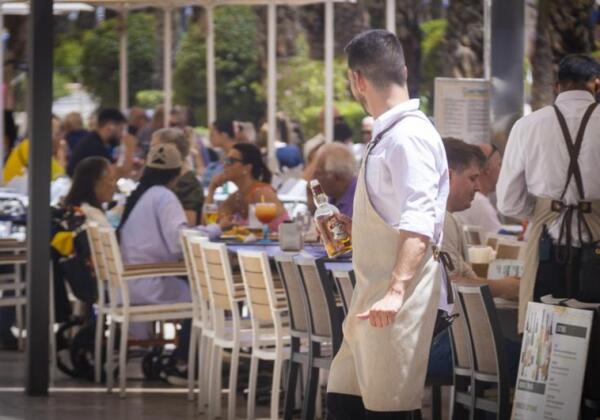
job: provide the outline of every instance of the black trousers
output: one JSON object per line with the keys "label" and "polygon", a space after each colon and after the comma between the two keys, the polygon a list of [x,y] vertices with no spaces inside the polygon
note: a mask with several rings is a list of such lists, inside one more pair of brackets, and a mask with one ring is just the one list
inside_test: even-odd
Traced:
{"label": "black trousers", "polygon": [[365,408],[361,397],[347,394],[331,393],[327,393],[327,412],[326,419],[329,420],[421,420],[421,410],[409,411],[381,412],[371,411]]}

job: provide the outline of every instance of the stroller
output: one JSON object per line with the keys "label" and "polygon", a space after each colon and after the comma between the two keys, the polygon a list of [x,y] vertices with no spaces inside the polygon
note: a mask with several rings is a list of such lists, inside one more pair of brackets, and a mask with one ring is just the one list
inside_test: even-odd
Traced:
{"label": "stroller", "polygon": [[[60,371],[71,377],[94,381],[95,363],[95,338],[97,315],[94,307],[98,299],[106,299],[106,296],[98,296],[98,288],[85,226],[86,218],[80,208],[75,207],[52,208],[52,229],[51,256],[53,264],[55,313],[55,319],[59,326],[56,332],[56,364]],[[128,357],[142,357],[142,370],[146,379],[159,379],[164,370],[175,363],[170,354],[164,350],[164,346],[174,341],[164,339],[161,328],[154,338],[133,343],[140,350],[129,352]],[[106,361],[106,349],[104,339],[101,347],[102,353],[100,359],[103,367]],[[101,368],[101,380],[105,382],[106,372]],[[119,347],[118,333],[114,349]],[[119,375],[116,370],[113,375]]]}

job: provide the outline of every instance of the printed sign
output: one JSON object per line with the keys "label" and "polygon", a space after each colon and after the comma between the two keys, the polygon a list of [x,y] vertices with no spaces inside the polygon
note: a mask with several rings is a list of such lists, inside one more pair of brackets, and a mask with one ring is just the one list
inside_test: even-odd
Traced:
{"label": "printed sign", "polygon": [[520,358],[519,368],[514,399],[512,416],[513,420],[552,420],[577,419],[580,406],[593,312],[589,311],[531,302],[528,306]]}
{"label": "printed sign", "polygon": [[471,144],[489,144],[491,140],[490,115],[490,95],[491,89],[489,81],[484,79],[454,78],[435,78],[434,118],[436,127],[442,137],[454,137]]}

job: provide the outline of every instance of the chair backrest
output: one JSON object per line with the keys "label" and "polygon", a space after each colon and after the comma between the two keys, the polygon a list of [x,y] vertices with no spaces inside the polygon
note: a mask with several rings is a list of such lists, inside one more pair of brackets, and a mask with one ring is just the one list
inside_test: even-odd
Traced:
{"label": "chair backrest", "polygon": [[496,259],[505,259],[518,260],[520,256],[522,246],[518,244],[514,244],[504,243],[500,241],[497,246],[496,251]]}
{"label": "chair backrest", "polygon": [[486,245],[491,247],[495,250],[497,246],[499,241],[499,238],[495,236],[488,236],[488,238],[486,240]]}
{"label": "chair backrest", "polygon": [[209,239],[202,236],[202,233],[196,230],[190,229],[185,229],[180,232],[180,239],[182,247],[184,260],[190,285],[192,300],[195,308],[200,309],[202,298],[201,293],[202,293],[197,273],[195,269],[191,249],[190,240],[195,237],[207,239]]}
{"label": "chair backrest", "polygon": [[238,253],[238,259],[248,302],[253,325],[257,327],[256,321],[263,323],[272,324],[276,322],[274,312],[277,308],[277,299],[274,292],[273,279],[267,255],[264,251],[248,251],[240,250]]}
{"label": "chair backrest", "polygon": [[335,302],[333,296],[333,290],[329,291],[331,295],[332,302],[328,302],[328,297],[324,289],[322,280],[314,259],[302,257],[296,257],[295,262],[299,269],[301,281],[309,312],[309,326],[311,335],[319,337],[323,337],[332,338],[332,329],[331,324],[335,307]]}
{"label": "chair backrest", "polygon": [[344,271],[332,270],[331,273],[338,291],[341,300],[345,315],[347,315],[349,307],[351,302],[354,289],[355,281],[353,276],[353,272],[349,271]]}
{"label": "chair backrest", "polygon": [[297,267],[294,263],[294,259],[293,255],[285,254],[280,254],[275,257],[276,264],[279,275],[282,281],[288,302],[290,317],[291,335],[304,335],[308,334],[309,315],[307,311],[308,309],[301,283],[300,274]]}
{"label": "chair backrest", "polygon": [[115,230],[111,227],[99,227],[98,234],[105,266],[107,279],[109,286],[109,294],[111,305],[117,304],[119,291],[123,306],[129,306],[129,289],[123,283],[122,276],[124,269],[119,245],[117,239]]}
{"label": "chair backrest", "polygon": [[468,286],[458,284],[455,289],[466,318],[468,327],[468,334],[473,352],[474,369],[476,373],[496,376],[498,380],[507,378],[503,338],[494,303],[488,286]]}
{"label": "chair backrest", "polygon": [[212,306],[216,309],[222,310],[233,311],[234,307],[235,292],[233,286],[232,272],[225,244],[203,241],[200,245],[211,302]]}
{"label": "chair backrest", "polygon": [[100,240],[99,227],[97,223],[89,221],[86,224],[86,229],[90,252],[98,289],[98,300],[99,304],[104,304],[104,291],[105,283],[108,279],[108,276],[103,254],[102,245]]}
{"label": "chair backrest", "polygon": [[455,303],[454,308],[455,312],[458,316],[451,325],[449,329],[451,347],[452,351],[453,365],[455,369],[455,374],[457,368],[463,371],[461,373],[471,372],[473,368],[473,364],[469,338],[467,321],[460,301],[455,296]]}
{"label": "chair backrest", "polygon": [[474,226],[463,225],[463,235],[465,240],[468,245],[482,245],[484,238],[484,230],[478,227]]}

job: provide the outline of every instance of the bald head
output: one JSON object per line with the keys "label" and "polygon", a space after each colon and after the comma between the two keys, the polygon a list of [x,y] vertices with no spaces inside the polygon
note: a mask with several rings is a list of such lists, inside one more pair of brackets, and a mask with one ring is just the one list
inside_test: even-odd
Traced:
{"label": "bald head", "polygon": [[353,180],[356,174],[357,164],[356,159],[347,145],[340,143],[333,143],[322,146],[318,151],[315,172],[315,178],[319,180],[326,194],[336,199],[340,198],[344,193]]}

